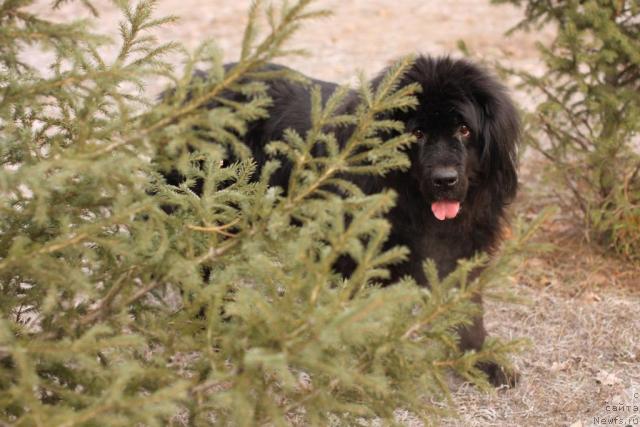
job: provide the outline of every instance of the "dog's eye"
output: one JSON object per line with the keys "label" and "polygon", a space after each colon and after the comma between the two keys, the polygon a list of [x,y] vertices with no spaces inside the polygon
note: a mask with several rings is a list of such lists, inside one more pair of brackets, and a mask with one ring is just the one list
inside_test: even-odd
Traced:
{"label": "dog's eye", "polygon": [[424,133],[422,130],[418,129],[417,129],[412,132],[414,137],[418,140],[422,139],[424,137]]}
{"label": "dog's eye", "polygon": [[459,127],[458,131],[461,137],[465,138],[465,139],[470,137],[471,136],[471,132],[470,128],[466,125],[465,126],[464,124]]}

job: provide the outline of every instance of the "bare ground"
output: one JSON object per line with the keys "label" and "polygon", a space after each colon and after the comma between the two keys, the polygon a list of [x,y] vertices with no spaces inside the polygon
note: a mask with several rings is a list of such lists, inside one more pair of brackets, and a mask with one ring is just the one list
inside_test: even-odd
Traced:
{"label": "bare ground", "polygon": [[[593,425],[600,416],[632,415],[640,426],[640,413],[619,412],[620,406],[631,402],[631,408],[640,404],[640,270],[587,245],[583,237],[575,233],[579,229],[560,213],[538,236],[539,241],[556,243],[556,249],[548,254],[528,259],[513,278],[515,292],[529,299],[530,304],[517,306],[487,302],[485,318],[491,333],[504,338],[529,337],[531,348],[513,358],[523,379],[517,388],[485,394],[466,384],[457,385],[453,400],[459,408],[459,418],[439,421],[440,425],[478,426]],[[510,6],[491,6],[488,0],[439,1],[435,0],[319,0],[316,7],[335,10],[333,17],[311,23],[296,36],[293,45],[313,51],[308,58],[293,57],[285,63],[313,77],[349,83],[360,69],[372,76],[395,58],[408,53],[457,54],[456,42],[463,39],[477,60],[489,62],[497,60],[534,72],[542,68],[534,43],[549,41],[553,30],[505,37],[503,33],[521,19],[521,10]],[[180,41],[192,49],[206,38],[214,38],[225,52],[225,60],[231,61],[237,58],[249,1],[198,0],[159,0],[158,15],[175,14],[182,20],[157,34],[163,41]],[[545,184],[537,179],[541,164],[529,154],[523,164],[523,190],[514,210],[518,213],[533,214],[552,201],[546,197]],[[120,16],[107,0],[95,1],[102,11],[97,25],[111,32]],[[77,1],[54,13],[59,18],[88,16]],[[526,94],[514,91],[515,98],[525,107],[533,103]],[[150,83],[149,93],[156,93],[161,89]],[[34,7],[47,10],[48,4],[41,2]],[[415,425],[408,416],[406,424]],[[29,58],[36,63],[43,59]]]}

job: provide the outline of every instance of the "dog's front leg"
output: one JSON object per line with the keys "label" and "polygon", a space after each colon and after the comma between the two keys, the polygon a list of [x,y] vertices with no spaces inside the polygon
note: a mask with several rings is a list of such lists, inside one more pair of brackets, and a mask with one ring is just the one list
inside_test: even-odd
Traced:
{"label": "dog's front leg", "polygon": [[[473,318],[473,323],[465,327],[460,328],[458,331],[460,338],[460,346],[461,350],[466,351],[472,350],[481,351],[487,334],[484,326],[483,315],[483,309],[480,314]],[[486,373],[490,382],[496,387],[504,386],[513,387],[517,384],[519,377],[518,373],[512,370],[499,365],[493,362],[481,362],[478,366],[482,371]],[[474,303],[478,304],[482,307],[482,297],[478,293],[473,299]]]}

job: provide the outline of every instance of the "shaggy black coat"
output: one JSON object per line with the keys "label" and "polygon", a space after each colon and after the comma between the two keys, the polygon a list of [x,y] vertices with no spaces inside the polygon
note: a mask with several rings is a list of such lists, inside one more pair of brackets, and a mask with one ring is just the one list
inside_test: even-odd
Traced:
{"label": "shaggy black coat", "polygon": [[[396,206],[387,215],[392,227],[387,247],[401,245],[410,248],[410,257],[406,262],[390,267],[392,281],[409,274],[422,286],[429,286],[422,267],[424,259],[430,258],[434,260],[442,277],[455,270],[458,260],[471,257],[478,252],[493,252],[500,240],[505,217],[505,208],[515,196],[517,187],[516,151],[520,130],[518,114],[504,87],[484,69],[468,61],[423,56],[418,58],[402,80],[403,85],[418,82],[422,88],[417,109],[393,113],[393,118],[404,122],[406,131],[415,134],[417,141],[407,150],[412,166],[406,171],[396,171],[383,176],[352,177],[365,193],[375,193],[385,189],[393,189],[398,195]],[[272,140],[281,139],[284,131],[290,127],[303,136],[310,127],[310,85],[283,80],[269,81],[269,94],[273,101],[268,118],[252,123],[244,139],[260,167],[268,159],[263,147]],[[480,349],[486,337],[482,316],[478,316],[472,326],[460,331],[462,349]],[[513,385],[516,375],[493,364],[481,365],[493,383]],[[286,164],[272,178],[271,184],[287,188],[290,166]],[[320,85],[325,101],[338,85],[310,78],[312,85]],[[358,93],[351,92],[342,109],[351,110],[360,103]],[[349,262],[339,262],[336,268],[347,276],[353,267]],[[375,88],[384,75],[384,71],[371,83]],[[276,65],[269,65],[270,70],[282,68]]]}

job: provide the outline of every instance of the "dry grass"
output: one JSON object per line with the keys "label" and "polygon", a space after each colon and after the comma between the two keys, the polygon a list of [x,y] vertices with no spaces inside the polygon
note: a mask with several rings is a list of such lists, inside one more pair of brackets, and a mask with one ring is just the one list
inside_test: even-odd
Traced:
{"label": "dry grass", "polygon": [[502,390],[488,396],[465,384],[456,389],[454,400],[459,407],[460,419],[452,421],[450,425],[489,425],[502,426],[521,425],[568,425],[581,420],[589,426],[593,415],[601,413],[607,403],[626,389],[640,386],[640,335],[639,298],[614,290],[603,290],[593,299],[567,296],[550,286],[546,288],[532,288],[518,284],[516,291],[531,300],[530,306],[511,307],[500,304],[488,304],[486,318],[489,330],[495,335],[506,338],[528,337],[532,343],[530,349],[514,358],[515,365],[522,376],[520,384],[514,390]]}

